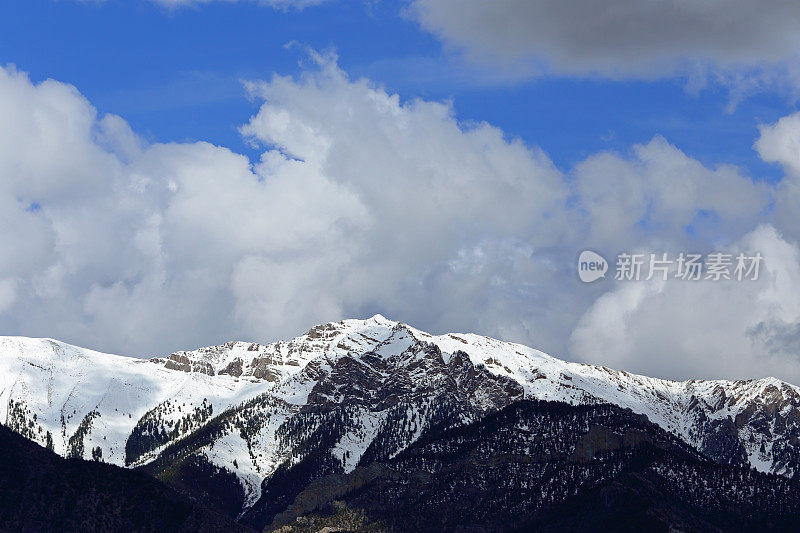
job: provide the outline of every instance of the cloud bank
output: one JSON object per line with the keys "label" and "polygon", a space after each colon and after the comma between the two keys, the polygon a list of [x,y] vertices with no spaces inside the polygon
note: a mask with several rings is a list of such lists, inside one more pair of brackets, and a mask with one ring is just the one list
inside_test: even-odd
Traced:
{"label": "cloud bank", "polygon": [[[297,78],[280,76],[247,84],[247,91],[263,104],[240,130],[263,153],[258,161],[208,143],[148,143],[134,133],[121,117],[99,114],[73,86],[51,80],[36,84],[10,66],[0,70],[0,320],[3,333],[57,337],[78,344],[126,354],[150,355],[235,339],[269,340],[292,336],[317,323],[378,312],[432,331],[469,330],[539,347],[561,356],[670,377],[748,377],[769,373],[800,383],[797,355],[800,313],[791,298],[800,293],[796,204],[796,155],[791,148],[800,136],[800,122],[793,116],[763,127],[756,147],[764,159],[784,165],[787,177],[775,186],[756,182],[733,166],[706,167],[659,136],[625,154],[601,152],[567,170],[557,169],[545,153],[488,124],[458,121],[450,104],[420,100],[405,101],[366,79],[351,79],[331,57],[314,55],[317,64]],[[769,267],[757,284],[619,284],[609,280],[586,286],[578,281],[574,263],[581,249],[592,248],[610,256],[620,251],[713,250],[720,247],[762,251]]]}
{"label": "cloud bank", "polygon": [[596,75],[615,79],[634,78],[649,79],[675,75],[690,76],[694,85],[711,81],[737,85],[739,90],[746,91],[797,82],[800,36],[800,5],[790,0],[769,0],[758,2],[743,0],[718,0],[709,2],[618,0],[599,2],[588,0],[506,0],[491,2],[476,0],[415,0],[409,9],[410,16],[453,48],[465,51],[471,58],[483,63],[515,70],[570,75]]}

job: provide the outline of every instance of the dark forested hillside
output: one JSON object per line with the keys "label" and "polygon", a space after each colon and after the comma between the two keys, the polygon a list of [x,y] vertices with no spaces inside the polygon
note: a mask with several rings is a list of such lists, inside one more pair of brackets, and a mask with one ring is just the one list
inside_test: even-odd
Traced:
{"label": "dark forested hillside", "polygon": [[203,508],[189,501],[147,474],[110,465],[78,459],[64,459],[0,425],[0,531],[82,531],[245,531],[245,527],[235,524],[214,511]]}
{"label": "dark forested hillside", "polygon": [[[431,433],[392,459],[381,463],[362,464],[351,474],[326,476],[309,484],[286,510],[273,516],[271,527],[302,531],[308,522],[328,523],[319,517],[344,508],[367,517],[361,523],[397,531],[666,531],[673,529],[684,531],[800,531],[800,486],[796,481],[743,468],[712,463],[683,442],[633,412],[610,405],[576,406],[552,402],[520,401],[471,425]],[[265,496],[280,493],[279,484],[293,490],[295,478],[307,476],[303,464],[285,470],[266,487]]]}

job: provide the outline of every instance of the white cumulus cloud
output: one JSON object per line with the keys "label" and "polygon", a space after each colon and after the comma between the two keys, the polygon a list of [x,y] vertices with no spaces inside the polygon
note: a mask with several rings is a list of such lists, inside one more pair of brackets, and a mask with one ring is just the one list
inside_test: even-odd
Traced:
{"label": "white cumulus cloud", "polygon": [[[11,67],[0,69],[0,326],[5,333],[58,337],[81,345],[128,354],[155,354],[239,338],[265,341],[295,335],[316,323],[378,312],[432,331],[468,330],[530,344],[560,355],[674,377],[706,376],[745,377],[766,373],[794,377],[798,366],[791,354],[800,337],[800,317],[790,301],[797,293],[797,237],[784,227],[778,197],[792,175],[775,185],[760,184],[733,166],[707,167],[658,136],[626,153],[598,152],[571,169],[557,169],[545,153],[487,123],[459,121],[449,103],[403,99],[368,80],[350,78],[332,58],[312,54],[317,64],[297,77],[278,76],[246,84],[261,108],[241,126],[241,133],[263,152],[257,161],[210,143],[150,143],[137,136],[120,116],[101,116],[75,88],[53,80],[36,84]],[[666,251],[746,247],[759,247],[769,267],[762,282],[751,284],[616,285],[611,279],[584,286],[577,278],[574,264],[581,249],[592,248],[608,256],[623,250]],[[780,123],[762,128],[760,148],[763,158],[789,165],[791,150],[781,148],[796,131]],[[701,310],[726,313],[717,319],[701,317]],[[670,359],[660,345],[681,354]]]}
{"label": "white cumulus cloud", "polygon": [[765,259],[758,280],[702,281],[633,281],[622,283],[596,300],[581,319],[571,337],[572,353],[594,363],[652,375],[672,375],[678,367],[683,374],[703,378],[716,378],[720,376],[752,376],[775,375],[796,383],[800,382],[800,299],[800,252],[796,245],[789,243],[771,226],[760,226],[729,248],[731,254],[760,252]]}

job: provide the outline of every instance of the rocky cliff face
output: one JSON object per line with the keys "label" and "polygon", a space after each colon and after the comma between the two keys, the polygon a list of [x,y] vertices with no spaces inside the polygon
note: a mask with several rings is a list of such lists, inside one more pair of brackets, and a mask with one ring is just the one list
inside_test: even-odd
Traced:
{"label": "rocky cliff face", "polygon": [[[744,381],[665,381],[601,367],[564,362],[530,348],[470,334],[432,335],[378,316],[365,320],[350,320],[318,326],[291,341],[268,344],[237,342],[145,360],[98,353],[48,339],[0,338],[0,421],[26,437],[64,456],[73,455],[146,470],[203,500],[224,502],[230,513],[258,523],[285,511],[315,480],[350,474],[360,467],[392,461],[429,435],[475,423],[522,399],[553,400],[575,405],[607,403],[631,410],[704,457],[733,467],[744,466],[790,478],[796,475],[800,458],[800,389],[773,378]],[[616,446],[614,438],[584,428],[585,440],[571,444],[575,461],[604,443]],[[619,436],[623,443],[641,438],[633,433]],[[212,477],[216,483],[198,482]]]}

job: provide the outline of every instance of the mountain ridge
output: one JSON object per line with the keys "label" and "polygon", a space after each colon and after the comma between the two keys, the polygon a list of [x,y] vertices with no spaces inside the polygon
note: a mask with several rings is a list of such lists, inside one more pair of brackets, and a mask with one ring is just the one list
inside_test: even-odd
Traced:
{"label": "mountain ridge", "polygon": [[[0,336],[0,421],[24,436],[65,456],[100,460],[123,466],[148,469],[158,477],[214,475],[242,492],[226,505],[241,515],[261,498],[264,484],[282,468],[291,468],[317,453],[322,459],[312,477],[351,472],[360,464],[391,459],[437,426],[470,424],[520,399],[561,401],[574,405],[608,403],[632,410],[715,461],[793,477],[800,469],[800,388],[771,377],[757,380],[663,380],[597,366],[562,361],[532,348],[467,333],[430,334],[379,315],[368,319],[322,324],[293,339],[266,344],[237,341],[146,359],[136,359],[84,349],[51,339]],[[320,449],[311,439],[328,443]],[[194,496],[209,498],[208,491]]]}

